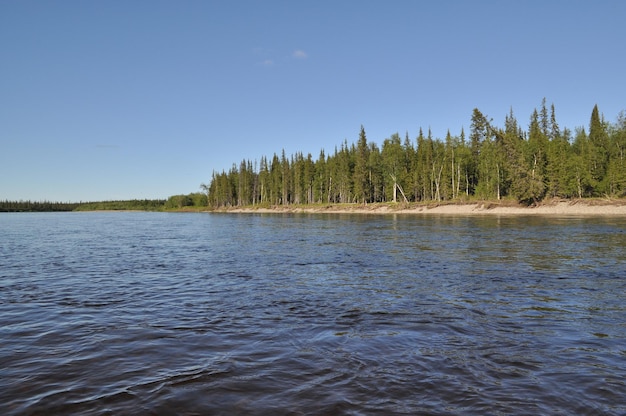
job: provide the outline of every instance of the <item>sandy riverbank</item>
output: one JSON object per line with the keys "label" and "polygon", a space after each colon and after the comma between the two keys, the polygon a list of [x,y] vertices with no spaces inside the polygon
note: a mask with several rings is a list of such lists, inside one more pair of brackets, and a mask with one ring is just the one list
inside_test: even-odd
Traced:
{"label": "sandy riverbank", "polygon": [[441,215],[539,215],[562,216],[626,216],[626,200],[622,199],[616,200],[595,200],[562,200],[545,202],[536,206],[527,207],[511,203],[486,202],[436,204],[425,205],[421,204],[334,204],[309,206],[305,205],[297,206],[279,206],[267,208],[252,207],[223,209],[218,212],[241,213],[323,213],[378,214],[387,214],[391,213],[400,214],[430,215],[434,214]]}

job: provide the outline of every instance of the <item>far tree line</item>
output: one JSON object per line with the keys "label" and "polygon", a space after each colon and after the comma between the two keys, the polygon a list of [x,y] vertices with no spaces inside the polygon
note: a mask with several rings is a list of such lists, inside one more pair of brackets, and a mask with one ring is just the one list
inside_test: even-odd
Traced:
{"label": "far tree line", "polygon": [[94,202],[67,202],[33,201],[27,200],[13,201],[5,200],[0,202],[0,212],[64,212],[75,211],[122,210],[155,211],[163,210],[165,208],[179,208],[176,204],[178,196],[165,200],[152,200],[148,199],[140,200],[118,200]]}
{"label": "far tree line", "polygon": [[0,200],[0,212],[58,212],[81,211],[119,211],[123,210],[142,211],[162,211],[188,209],[202,209],[207,207],[208,202],[206,193],[196,192],[185,195],[183,194],[170,196],[167,200],[162,199],[124,200],[95,201],[91,202],[61,202],[41,201],[19,200],[21,201]]}
{"label": "far tree line", "polygon": [[540,108],[532,112],[527,129],[521,127],[511,109],[505,118],[504,126],[497,126],[477,108],[473,110],[468,134],[463,130],[454,136],[448,132],[443,140],[420,130],[416,140],[411,140],[407,133],[403,139],[397,132],[383,141],[382,146],[367,140],[363,125],[356,144],[345,141],[329,155],[322,149],[316,160],[309,154],[297,153],[288,157],[284,151],[269,158],[263,156],[258,163],[245,159],[228,171],[214,172],[209,183],[201,185],[207,195],[209,206],[217,207],[265,204],[276,205],[327,203],[366,203],[394,201],[410,202],[464,200],[475,198],[489,200],[514,199],[524,204],[535,204],[546,198],[626,197],[626,116],[622,110],[615,123],[609,123],[600,115],[597,105],[593,107],[588,128],[559,128],[553,104],[548,111],[545,98]]}

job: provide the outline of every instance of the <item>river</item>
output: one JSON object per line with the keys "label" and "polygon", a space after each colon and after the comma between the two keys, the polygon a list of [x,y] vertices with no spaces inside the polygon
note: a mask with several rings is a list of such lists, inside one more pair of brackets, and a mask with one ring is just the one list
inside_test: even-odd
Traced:
{"label": "river", "polygon": [[0,412],[4,415],[135,415],[405,415],[626,414],[626,218],[507,216],[464,217],[425,215],[281,214],[213,214],[95,212],[87,213],[0,213]]}

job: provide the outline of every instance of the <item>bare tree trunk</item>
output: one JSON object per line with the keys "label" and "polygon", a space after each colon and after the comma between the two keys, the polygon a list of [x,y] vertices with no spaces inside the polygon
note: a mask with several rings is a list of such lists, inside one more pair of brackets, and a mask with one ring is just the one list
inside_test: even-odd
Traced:
{"label": "bare tree trunk", "polygon": [[457,164],[457,182],[456,197],[458,198],[460,191],[461,172],[460,168],[460,164]]}
{"label": "bare tree trunk", "polygon": [[451,181],[452,199],[456,198],[455,197],[455,179],[454,160],[454,151],[452,155],[451,166]]}
{"label": "bare tree trunk", "polygon": [[435,196],[437,201],[441,201],[441,194],[440,189],[441,177],[444,165],[442,164],[439,170],[439,172],[435,180],[436,191]]}
{"label": "bare tree trunk", "polygon": [[500,173],[499,164],[496,163],[497,173],[497,199],[499,200],[501,199],[500,186]]}
{"label": "bare tree trunk", "polygon": [[332,177],[330,177],[329,180],[328,198],[328,200],[329,205],[331,201],[332,185]]}
{"label": "bare tree trunk", "polygon": [[408,200],[405,195],[402,188],[399,184],[396,184],[396,188],[400,191],[404,199],[405,203],[408,203]]}

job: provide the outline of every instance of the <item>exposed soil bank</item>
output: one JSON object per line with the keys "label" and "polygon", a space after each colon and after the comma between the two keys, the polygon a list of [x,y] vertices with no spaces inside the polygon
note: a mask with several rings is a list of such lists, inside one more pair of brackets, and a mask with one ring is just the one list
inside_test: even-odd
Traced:
{"label": "exposed soil bank", "polygon": [[264,207],[238,207],[219,209],[213,212],[245,213],[249,212],[264,213],[330,213],[371,214],[415,214],[466,215],[539,215],[562,216],[626,216],[626,200],[622,199],[612,200],[584,199],[582,200],[558,200],[548,201],[538,205],[528,207],[509,202],[491,201],[465,203],[397,204],[382,203],[372,204],[339,204],[317,205],[299,205]]}

